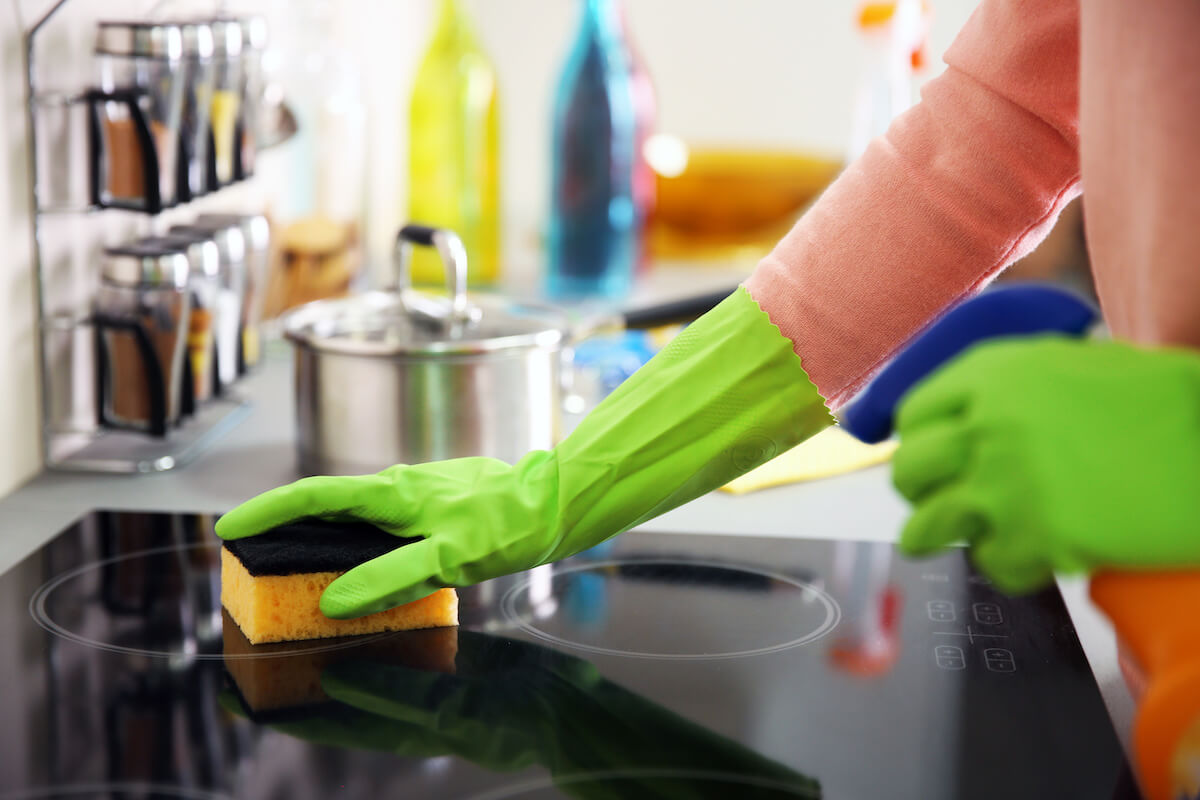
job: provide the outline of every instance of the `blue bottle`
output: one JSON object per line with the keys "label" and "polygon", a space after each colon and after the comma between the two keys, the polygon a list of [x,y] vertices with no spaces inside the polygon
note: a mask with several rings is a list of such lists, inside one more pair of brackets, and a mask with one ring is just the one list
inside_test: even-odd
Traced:
{"label": "blue bottle", "polygon": [[562,72],[554,108],[552,185],[548,245],[548,294],[557,299],[617,299],[629,293],[640,249],[642,212],[636,207],[634,179],[638,136],[631,51],[625,38],[621,0],[585,0],[579,33]]}

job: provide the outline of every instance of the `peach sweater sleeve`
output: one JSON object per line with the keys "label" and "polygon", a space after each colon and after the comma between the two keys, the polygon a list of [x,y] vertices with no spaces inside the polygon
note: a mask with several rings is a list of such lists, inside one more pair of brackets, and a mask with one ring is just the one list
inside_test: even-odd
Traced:
{"label": "peach sweater sleeve", "polygon": [[924,86],[921,102],[896,120],[835,182],[746,281],[747,289],[792,343],[807,372],[832,407],[844,404],[904,343],[956,301],[979,290],[1003,268],[1032,249],[1046,235],[1064,206],[1080,192],[1078,117],[1079,0],[984,0],[946,54],[947,71]]}

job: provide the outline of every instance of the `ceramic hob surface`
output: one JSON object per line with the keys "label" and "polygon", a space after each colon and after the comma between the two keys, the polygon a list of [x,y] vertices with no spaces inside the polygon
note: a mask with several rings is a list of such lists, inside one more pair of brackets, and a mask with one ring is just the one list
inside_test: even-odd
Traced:
{"label": "ceramic hob surface", "polygon": [[0,736],[0,798],[406,797],[411,798],[674,797],[996,799],[1139,797],[1104,706],[1057,590],[1015,600],[1000,595],[969,569],[961,551],[920,563],[898,560],[884,544],[632,533],[565,562],[461,590],[461,627],[256,647],[249,644],[219,607],[219,548],[209,516],[95,512],[0,577],[0,671],[6,723]]}

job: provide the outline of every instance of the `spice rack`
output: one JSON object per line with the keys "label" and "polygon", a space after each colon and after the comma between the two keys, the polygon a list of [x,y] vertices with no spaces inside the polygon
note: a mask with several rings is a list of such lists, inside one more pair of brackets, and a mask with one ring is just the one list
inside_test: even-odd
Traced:
{"label": "spice rack", "polygon": [[[26,99],[29,181],[31,202],[33,279],[36,297],[37,354],[41,403],[41,436],[44,465],[49,469],[120,473],[162,472],[188,463],[249,414],[249,401],[233,391],[198,406],[194,414],[162,438],[102,427],[98,424],[97,370],[90,305],[98,284],[97,270],[102,247],[138,236],[160,233],[182,217],[173,209],[154,215],[93,205],[81,185],[88,177],[84,111],[85,90],[89,83],[91,49],[81,40],[71,41],[72,36],[93,31],[97,13],[112,14],[111,5],[94,0],[55,0],[23,35]],[[56,46],[52,80],[40,71],[39,48],[49,41]]]}

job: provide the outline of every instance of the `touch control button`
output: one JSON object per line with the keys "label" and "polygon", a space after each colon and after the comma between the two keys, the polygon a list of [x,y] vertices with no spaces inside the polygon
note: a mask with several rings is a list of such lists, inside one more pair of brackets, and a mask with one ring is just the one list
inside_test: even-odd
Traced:
{"label": "touch control button", "polygon": [[934,648],[935,662],[940,669],[953,671],[962,670],[966,668],[966,661],[962,649],[956,646],[948,645],[941,645]]}
{"label": "touch control button", "polygon": [[973,604],[972,609],[975,620],[981,624],[990,625],[998,625],[1003,623],[1003,616],[1000,606],[994,603],[983,602]]}
{"label": "touch control button", "polygon": [[984,650],[985,664],[990,671],[1004,673],[1012,673],[1016,671],[1016,665],[1012,651],[1002,648],[988,648]]}
{"label": "touch control button", "polygon": [[928,601],[926,605],[928,618],[934,622],[952,622],[956,621],[956,615],[954,604],[949,601],[938,601]]}

